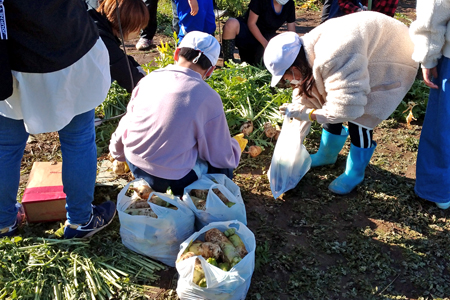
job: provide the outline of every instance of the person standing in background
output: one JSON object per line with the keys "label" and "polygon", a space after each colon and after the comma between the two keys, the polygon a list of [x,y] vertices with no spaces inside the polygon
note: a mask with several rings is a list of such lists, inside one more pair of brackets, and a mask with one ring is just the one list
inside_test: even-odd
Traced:
{"label": "person standing in background", "polygon": [[157,14],[158,0],[143,0],[143,1],[147,8],[149,13],[149,21],[146,27],[142,30],[140,34],[140,38],[136,45],[136,49],[142,51],[150,49],[154,45],[153,39],[156,33],[157,27],[158,26],[157,21]]}
{"label": "person standing in background", "polygon": [[431,88],[419,144],[416,167],[416,175],[415,192],[420,198],[434,202],[440,209],[448,209],[450,205],[450,124],[449,120],[450,112],[450,85],[449,81],[450,75],[450,0],[417,0],[416,19],[410,26],[410,32],[414,45],[413,59],[421,64],[423,79],[426,85]]}
{"label": "person standing in background", "polygon": [[382,13],[391,17],[393,17],[397,8],[399,0],[372,0],[372,5],[369,9],[369,0],[325,0],[323,7],[321,22],[322,23],[330,19],[353,13],[358,12],[370,10]]}
{"label": "person standing in background", "polygon": [[51,0],[45,1],[24,0],[20,1],[5,1],[1,18],[2,32],[7,32],[6,48],[1,48],[0,57],[8,57],[11,72],[7,75],[13,79],[12,95],[0,102],[0,237],[17,235],[19,227],[23,219],[16,199],[20,180],[21,161],[29,134],[35,134],[58,131],[61,146],[63,191],[66,195],[67,220],[64,227],[64,238],[79,238],[91,236],[111,223],[116,211],[114,202],[108,201],[96,206],[92,205],[97,171],[97,153],[95,141],[94,110],[105,99],[111,82],[108,53],[103,41],[99,38],[96,26],[89,16],[84,1]]}

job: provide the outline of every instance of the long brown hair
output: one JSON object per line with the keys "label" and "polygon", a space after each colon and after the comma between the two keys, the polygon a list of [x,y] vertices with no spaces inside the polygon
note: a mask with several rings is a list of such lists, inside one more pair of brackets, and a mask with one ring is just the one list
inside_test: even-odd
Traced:
{"label": "long brown hair", "polygon": [[119,22],[118,22],[116,9],[117,5],[116,1],[117,1],[119,5],[120,17],[120,22],[124,36],[127,36],[128,34],[144,28],[146,27],[149,21],[149,13],[147,8],[142,0],[103,0],[100,3],[97,11],[106,17],[111,24],[112,30],[115,36],[120,36]]}
{"label": "long brown hair", "polygon": [[305,94],[307,97],[312,98],[311,91],[315,83],[315,80],[313,76],[312,69],[308,62],[306,58],[306,54],[304,50],[304,47],[302,46],[299,53],[291,67],[295,67],[300,71],[302,75],[302,79],[300,83],[298,86],[300,89],[300,94]]}

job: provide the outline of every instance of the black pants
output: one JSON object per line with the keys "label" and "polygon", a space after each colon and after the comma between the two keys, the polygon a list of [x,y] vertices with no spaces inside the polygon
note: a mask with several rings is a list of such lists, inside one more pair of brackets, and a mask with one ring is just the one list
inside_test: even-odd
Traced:
{"label": "black pants", "polygon": [[[372,145],[373,134],[373,130],[365,128],[353,123],[348,122],[348,126],[351,143],[355,146],[362,148],[370,148]],[[323,124],[323,128],[330,133],[337,135],[341,135],[342,126],[342,122],[337,124]]]}
{"label": "black pants", "polygon": [[158,0],[143,0],[148,9],[150,18],[147,27],[143,29],[140,35],[143,38],[147,38],[145,39],[151,40],[153,39],[156,33],[157,27],[157,12]]}

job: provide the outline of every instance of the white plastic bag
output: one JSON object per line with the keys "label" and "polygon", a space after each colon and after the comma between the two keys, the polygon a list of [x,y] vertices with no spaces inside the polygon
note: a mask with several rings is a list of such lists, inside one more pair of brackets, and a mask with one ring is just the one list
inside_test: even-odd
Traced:
{"label": "white plastic bag", "polygon": [[177,207],[177,210],[157,205],[147,201],[151,208],[158,218],[141,215],[130,215],[124,212],[132,202],[131,197],[124,195],[133,181],[123,188],[118,196],[117,207],[120,223],[120,234],[124,245],[131,250],[162,262],[169,266],[175,266],[176,257],[179,250],[179,245],[194,232],[194,225],[195,217],[191,210],[177,197],[166,194],[154,192],[151,193],[149,199],[152,195],[156,195],[165,201]]}
{"label": "white plastic bag", "polygon": [[[183,200],[187,205],[195,214],[195,228],[198,230],[212,222],[237,220],[246,225],[247,223],[245,204],[244,204],[239,187],[225,175],[221,174],[203,174],[201,178],[186,187],[184,191]],[[205,210],[198,209],[194,204],[189,193],[194,189],[203,189],[209,190],[206,200]],[[212,190],[218,188],[223,195],[231,202],[235,203],[232,207],[228,207]]]}
{"label": "white plastic bag", "polygon": [[[179,274],[177,286],[177,295],[183,300],[195,300],[199,299],[220,300],[230,299],[237,300],[245,299],[247,293],[250,286],[251,280],[255,265],[255,255],[256,243],[254,234],[242,223],[236,220],[225,222],[214,222],[204,227],[199,231],[195,233],[180,245],[180,250],[178,254],[178,259],[185,251],[191,241],[198,240],[204,241],[204,233],[213,228],[216,228],[223,232],[229,228],[234,228],[246,247],[248,254],[237,264],[227,272],[220,269],[210,264],[201,256],[196,256],[176,263],[176,268]],[[205,275],[207,286],[205,289],[192,282],[195,262],[196,257],[200,259]]]}
{"label": "white plastic bag", "polygon": [[270,167],[268,172],[268,176],[272,193],[275,199],[285,192],[295,187],[301,179],[308,171],[311,165],[311,157],[303,144],[303,140],[309,132],[311,123],[307,121],[301,121],[285,117],[280,135],[277,141],[274,151]]}

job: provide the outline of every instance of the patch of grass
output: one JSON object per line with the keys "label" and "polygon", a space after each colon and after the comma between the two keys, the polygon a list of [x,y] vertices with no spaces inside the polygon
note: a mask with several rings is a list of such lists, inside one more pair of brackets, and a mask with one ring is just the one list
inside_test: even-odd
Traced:
{"label": "patch of grass", "polygon": [[167,36],[171,37],[173,35],[172,26],[172,22],[173,16],[172,11],[171,0],[159,0],[158,4],[157,15],[157,19],[158,27],[157,31],[166,35]]}
{"label": "patch of grass", "polygon": [[401,13],[396,12],[394,16],[394,18],[402,22],[406,25],[408,26],[414,21],[406,15]]}

